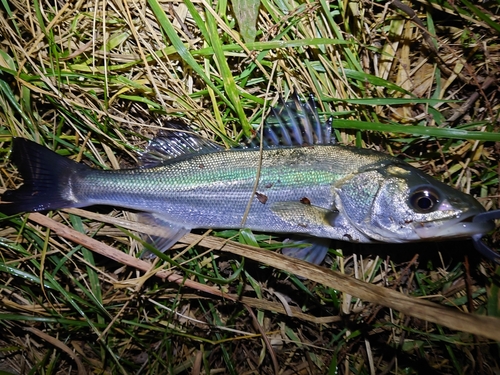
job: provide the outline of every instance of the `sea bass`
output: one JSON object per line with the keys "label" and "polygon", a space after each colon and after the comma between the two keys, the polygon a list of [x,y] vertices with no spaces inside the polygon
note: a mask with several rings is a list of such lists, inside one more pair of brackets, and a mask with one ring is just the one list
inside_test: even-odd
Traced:
{"label": "sea bass", "polygon": [[491,222],[472,222],[473,217],[486,211],[475,199],[436,180],[403,161],[380,152],[338,145],[333,142],[331,121],[321,123],[313,99],[303,102],[296,98],[271,110],[263,130],[263,140],[245,147],[225,149],[213,142],[177,129],[165,132],[152,140],[142,158],[142,166],[134,169],[114,170],[98,170],[75,162],[26,139],[14,138],[11,159],[18,168],[25,183],[18,189],[4,192],[0,211],[6,214],[96,205],[109,205],[140,211],[139,221],[156,224],[163,231],[151,241],[163,252],[193,228],[232,229],[248,228],[257,231],[306,236],[309,246],[287,248],[283,253],[320,264],[329,248],[322,239],[332,239],[362,243],[384,242],[398,243],[467,237],[485,233],[494,228]]}

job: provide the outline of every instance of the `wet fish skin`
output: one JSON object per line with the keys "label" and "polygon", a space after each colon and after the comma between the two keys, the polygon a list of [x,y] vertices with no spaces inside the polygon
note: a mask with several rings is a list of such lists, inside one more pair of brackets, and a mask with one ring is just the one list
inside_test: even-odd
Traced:
{"label": "wet fish skin", "polygon": [[[329,249],[324,238],[364,243],[377,242],[396,243],[477,236],[493,229],[492,221],[471,222],[473,217],[484,212],[483,207],[472,197],[449,187],[396,158],[377,152],[332,144],[331,119],[321,124],[313,97],[304,102],[295,95],[290,102],[283,102],[271,110],[263,128],[262,151],[257,146],[261,141],[253,139],[247,148],[223,149],[213,142],[185,132],[185,126],[170,122],[167,126],[176,128],[152,140],[141,158],[142,167],[128,170],[106,171],[93,169],[60,156],[42,146],[21,138],[14,138],[11,159],[18,169],[25,182],[19,189],[8,191],[2,195],[0,210],[6,214],[102,204],[139,210],[138,221],[154,225],[157,234],[148,240],[161,251],[165,251],[190,230],[196,228],[230,229],[247,228],[260,231],[308,236],[309,247],[288,247],[281,250],[285,254],[320,264]],[[254,189],[260,162],[259,185]]]}
{"label": "wet fish skin", "polygon": [[[73,196],[79,207],[97,204],[106,204],[152,212],[168,218],[168,222],[184,223],[191,228],[249,228],[253,230],[281,233],[298,233],[331,238],[342,238],[347,234],[353,241],[370,242],[361,232],[347,226],[333,226],[325,221],[337,217],[332,189],[333,183],[347,177],[357,169],[356,163],[346,163],[346,155],[339,155],[342,162],[336,167],[330,163],[332,155],[343,149],[348,155],[350,151],[339,146],[314,146],[301,148],[282,148],[263,151],[260,181],[256,193],[266,197],[265,203],[252,195],[259,157],[259,150],[231,150],[194,156],[184,161],[176,161],[152,168],[121,171],[99,171],[91,170],[86,173],[76,175],[71,184],[74,188],[66,195]],[[287,216],[290,207],[298,215],[301,211],[304,217],[292,219]],[[245,209],[250,198],[252,203],[246,222],[242,224]],[[300,202],[305,198],[309,199],[309,206]]]}
{"label": "wet fish skin", "polygon": [[[109,205],[132,209],[149,213],[154,221],[172,229],[172,233],[165,233],[164,237],[175,236],[179,231],[183,234],[193,228],[244,228],[275,233],[291,233],[363,243],[378,242],[408,242],[437,239],[468,237],[491,230],[491,223],[470,223],[463,220],[485,211],[473,197],[456,190],[430,177],[400,160],[378,152],[336,145],[317,145],[305,147],[282,147],[262,150],[261,174],[257,190],[261,197],[252,195],[260,151],[255,149],[225,150],[194,154],[166,160],[153,167],[111,171],[96,170],[62,157],[39,145],[21,138],[14,138],[12,160],[19,167],[25,183],[19,190],[8,191],[2,198],[1,212],[10,213],[95,205]],[[411,204],[414,191],[429,191],[438,197],[435,207],[427,212],[418,212]],[[253,201],[246,221],[242,221],[249,198]]]}

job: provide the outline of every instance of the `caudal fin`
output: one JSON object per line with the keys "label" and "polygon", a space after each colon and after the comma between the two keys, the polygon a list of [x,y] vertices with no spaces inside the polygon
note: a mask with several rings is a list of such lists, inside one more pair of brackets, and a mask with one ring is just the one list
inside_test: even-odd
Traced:
{"label": "caudal fin", "polygon": [[1,197],[0,212],[10,215],[22,212],[40,211],[63,208],[74,207],[78,205],[70,191],[70,179],[72,175],[84,173],[89,167],[79,164],[27,139],[19,138],[14,138],[11,156],[12,163],[16,165],[24,181],[22,186],[16,190],[8,190]]}

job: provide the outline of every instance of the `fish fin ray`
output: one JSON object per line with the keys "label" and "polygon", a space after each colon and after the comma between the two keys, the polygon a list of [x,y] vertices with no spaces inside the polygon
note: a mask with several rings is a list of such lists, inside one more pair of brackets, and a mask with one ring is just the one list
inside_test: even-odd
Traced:
{"label": "fish fin ray", "polygon": [[283,243],[285,244],[302,245],[308,244],[310,246],[296,246],[286,247],[282,249],[282,253],[287,256],[302,260],[318,265],[322,263],[325,258],[328,251],[330,247],[331,240],[326,238],[314,237],[310,237],[302,239],[298,239],[294,237],[290,239],[286,239]]}
{"label": "fish fin ray", "polygon": [[[171,248],[176,243],[186,234],[190,232],[191,228],[188,228],[186,225],[172,221],[167,217],[158,214],[150,213],[141,213],[136,213],[137,219],[140,223],[150,225],[154,227],[153,233],[143,234],[143,239],[149,244],[155,247],[159,252],[164,252]],[[153,258],[154,254],[151,252],[146,250],[141,256],[141,258]]]}
{"label": "fish fin ray", "polygon": [[[302,101],[297,94],[293,94],[291,100],[286,101],[281,98],[277,106],[270,109],[269,114],[265,120],[263,132],[263,145],[267,148],[282,146],[288,147],[295,146],[330,144],[336,143],[332,137],[332,123],[331,119],[325,122],[321,122],[318,112],[316,100],[312,94],[307,101]],[[257,136],[249,143],[249,147],[255,148],[259,146],[259,137]]]}
{"label": "fish fin ray", "polygon": [[153,167],[161,164],[168,160],[177,160],[183,157],[187,157],[198,154],[216,152],[224,150],[223,147],[212,141],[201,137],[190,132],[188,128],[179,122],[172,121],[166,124],[172,129],[168,130],[162,130],[155,138],[151,139],[144,152],[139,155],[139,161],[142,167]]}
{"label": "fish fin ray", "polygon": [[[302,101],[295,92],[290,100],[286,101],[281,97],[277,105],[271,109],[264,122],[263,137],[263,145],[265,149],[278,147],[309,146],[336,143],[332,137],[332,123],[331,118],[326,121],[321,121],[318,112],[316,100],[312,94],[307,101]],[[150,141],[144,152],[139,155],[139,161],[142,167],[154,167],[167,161],[204,153],[218,152],[224,150],[222,146],[210,140],[201,137],[190,132],[188,127],[179,121],[171,121],[166,124],[170,129],[163,130],[154,138]],[[258,135],[243,144],[233,148],[259,148],[261,143]]]}
{"label": "fish fin ray", "polygon": [[16,165],[23,180],[23,185],[15,190],[8,190],[2,194],[1,199],[0,212],[9,215],[24,212],[42,211],[62,208],[79,207],[85,205],[75,200],[67,191],[71,176],[84,173],[91,169],[86,165],[77,163],[54,152],[47,148],[29,140],[15,137],[12,142],[11,162]]}

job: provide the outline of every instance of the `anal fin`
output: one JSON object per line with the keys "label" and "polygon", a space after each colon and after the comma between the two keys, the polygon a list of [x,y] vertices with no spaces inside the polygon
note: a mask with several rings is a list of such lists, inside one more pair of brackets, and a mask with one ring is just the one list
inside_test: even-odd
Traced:
{"label": "anal fin", "polygon": [[[165,217],[159,214],[149,213],[138,213],[137,216],[139,222],[145,224],[153,226],[152,233],[144,234],[144,240],[149,244],[155,247],[159,252],[164,252],[170,248],[186,234],[190,232],[191,229],[182,224],[171,221],[168,217]],[[141,256],[141,258],[153,258],[154,254],[146,249]]]}

